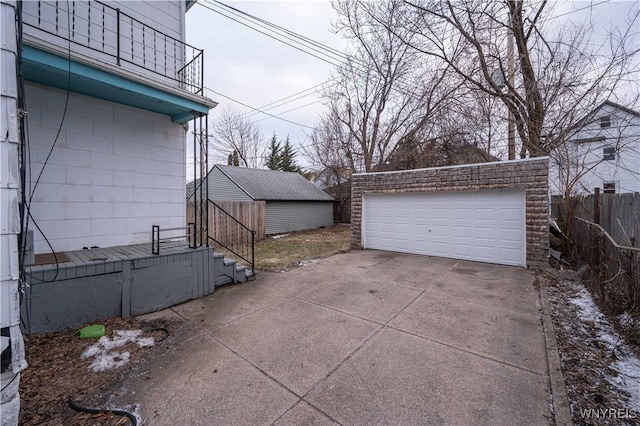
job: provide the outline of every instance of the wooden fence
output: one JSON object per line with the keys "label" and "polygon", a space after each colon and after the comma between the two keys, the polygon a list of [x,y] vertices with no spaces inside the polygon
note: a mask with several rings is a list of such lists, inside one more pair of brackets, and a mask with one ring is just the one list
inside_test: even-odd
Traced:
{"label": "wooden fence", "polygon": [[[622,246],[640,247],[640,193],[626,193],[624,194],[599,194],[599,202],[598,196],[592,195],[572,198],[572,202],[575,203],[574,216],[592,222],[596,222],[613,238],[616,243]],[[552,216],[563,219],[563,200],[561,196],[553,196],[552,201]]]}
{"label": "wooden fence", "polygon": [[[263,201],[220,201],[215,203],[248,228],[256,231],[255,240],[258,241],[265,238],[265,209],[266,203]],[[217,209],[211,203],[207,203],[209,211],[209,220],[208,225],[209,235],[223,244],[230,244],[234,243],[240,239],[245,238],[245,234],[239,235],[237,229],[235,222]],[[187,201],[187,223],[194,222],[194,218],[196,207],[194,201]]]}

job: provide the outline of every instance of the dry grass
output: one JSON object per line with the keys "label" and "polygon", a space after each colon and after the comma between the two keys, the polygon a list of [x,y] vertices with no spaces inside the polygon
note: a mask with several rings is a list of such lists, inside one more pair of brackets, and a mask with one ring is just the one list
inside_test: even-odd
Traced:
{"label": "dry grass", "polygon": [[258,242],[255,247],[257,271],[282,271],[296,266],[302,261],[326,257],[339,252],[343,252],[349,250],[351,233],[348,225],[339,224],[329,227],[305,231],[294,232],[280,238],[268,237],[264,240]]}

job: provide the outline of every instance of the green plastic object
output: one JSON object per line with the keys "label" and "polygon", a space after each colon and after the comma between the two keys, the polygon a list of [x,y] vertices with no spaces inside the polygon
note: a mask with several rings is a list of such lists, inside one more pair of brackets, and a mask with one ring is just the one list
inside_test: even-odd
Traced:
{"label": "green plastic object", "polygon": [[105,326],[101,324],[93,324],[95,325],[90,325],[78,330],[77,334],[81,338],[99,338],[105,335]]}

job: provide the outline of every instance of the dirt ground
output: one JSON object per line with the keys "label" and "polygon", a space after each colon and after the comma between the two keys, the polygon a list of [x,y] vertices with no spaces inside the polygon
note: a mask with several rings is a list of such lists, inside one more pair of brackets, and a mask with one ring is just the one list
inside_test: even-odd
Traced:
{"label": "dirt ground", "polygon": [[[552,309],[552,318],[557,339],[568,398],[572,408],[573,420],[576,425],[609,425],[640,424],[640,419],[607,417],[599,418],[584,418],[580,411],[582,409],[621,409],[623,414],[629,407],[629,394],[612,384],[612,378],[618,374],[610,366],[616,359],[616,354],[598,339],[598,325],[593,321],[586,320],[580,316],[579,309],[570,299],[575,298],[583,287],[579,273],[569,270],[561,271],[556,269],[546,271],[543,275],[547,280],[549,297]],[[632,342],[627,343],[637,355],[639,348]],[[618,334],[614,337],[622,342],[623,338]]]}
{"label": "dirt ground", "polygon": [[[101,425],[110,426],[131,424],[130,420],[124,416],[107,413],[94,414],[76,411],[71,408],[68,401],[70,396],[79,405],[90,408],[104,408],[110,406],[110,398],[115,397],[121,392],[119,385],[127,374],[131,374],[143,360],[146,354],[163,344],[168,344],[172,332],[177,329],[178,324],[155,320],[146,322],[131,318],[126,319],[112,318],[100,323],[105,325],[107,337],[114,337],[116,330],[141,330],[141,336],[154,338],[154,345],[149,347],[140,347],[134,343],[128,343],[117,350],[129,352],[129,362],[118,368],[95,372],[89,369],[92,358],[82,359],[81,355],[87,348],[96,343],[98,339],[86,339],[78,337],[75,329],[52,333],[34,334],[31,338],[25,337],[28,367],[21,375],[20,387],[21,405],[19,425]],[[115,407],[131,412],[135,412],[135,407]]]}

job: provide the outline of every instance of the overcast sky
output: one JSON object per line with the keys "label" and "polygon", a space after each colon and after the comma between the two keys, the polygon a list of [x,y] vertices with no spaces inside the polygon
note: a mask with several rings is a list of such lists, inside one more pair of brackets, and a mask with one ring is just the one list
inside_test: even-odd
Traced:
{"label": "overcast sky", "polygon": [[[213,9],[239,20],[247,22],[209,0],[199,0],[186,14],[187,43],[205,50],[205,86],[219,93],[206,91],[206,95],[218,102],[219,106],[212,111],[209,118],[210,125],[224,108],[231,108],[240,113],[251,112],[252,110],[220,95],[224,95],[253,107],[258,108],[307,89],[307,91],[291,99],[301,98],[267,111],[299,124],[288,123],[259,113],[250,116],[257,124],[267,140],[275,132],[278,137],[284,139],[288,134],[295,146],[307,145],[311,129],[303,126],[313,126],[322,108],[316,92],[310,88],[329,81],[332,68],[329,64],[270,38],[217,13]],[[346,44],[342,37],[333,33],[331,29],[336,16],[329,1],[319,0],[240,1],[236,0],[224,3],[334,48],[344,51]],[[604,30],[612,27],[621,26],[638,7],[639,2],[635,0],[616,2],[590,1],[564,1],[556,4],[555,13],[562,16],[555,20],[561,22],[567,19],[597,22],[596,28]],[[299,108],[285,114],[283,112],[295,108]]]}
{"label": "overcast sky", "polygon": [[[244,26],[207,8],[214,9],[234,18],[246,22],[206,0],[199,0],[187,13],[187,43],[205,50],[205,87],[256,108],[263,106],[303,91],[303,93],[285,100],[290,102],[267,111],[274,115],[297,108],[281,117],[301,125],[290,123],[257,113],[250,116],[260,128],[265,138],[269,138],[274,133],[283,140],[288,134],[293,144],[298,146],[307,144],[311,129],[303,126],[313,127],[321,108],[315,86],[321,85],[330,79],[332,65],[295,49]],[[331,32],[331,22],[335,20],[335,14],[329,1],[231,1],[225,3],[275,24],[339,50],[345,50],[341,37]],[[211,91],[206,91],[206,95],[220,103],[209,115],[209,124],[218,117],[224,108],[230,108],[240,113],[254,111]],[[269,32],[253,23],[253,27]]]}

